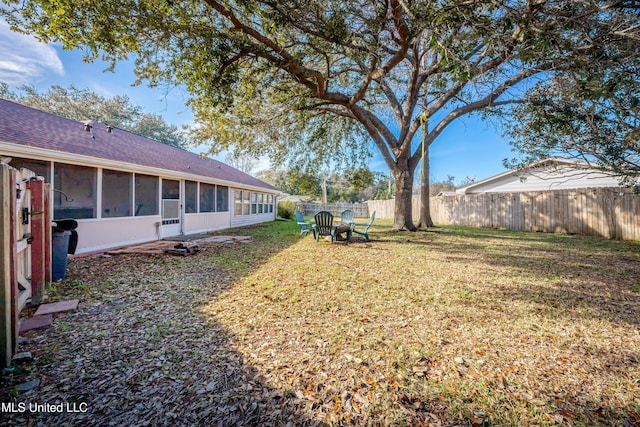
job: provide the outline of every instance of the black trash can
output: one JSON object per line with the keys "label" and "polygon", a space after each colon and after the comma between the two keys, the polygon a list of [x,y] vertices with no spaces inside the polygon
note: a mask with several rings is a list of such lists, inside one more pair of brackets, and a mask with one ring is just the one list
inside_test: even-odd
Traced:
{"label": "black trash can", "polygon": [[52,281],[62,280],[66,278],[67,256],[69,245],[69,239],[71,235],[71,231],[63,231],[54,229],[52,233],[52,249],[51,253],[52,259]]}
{"label": "black trash can", "polygon": [[78,224],[76,220],[72,219],[59,219],[55,221],[55,226],[53,231],[70,231],[71,233],[69,240],[68,247],[68,254],[74,254],[77,246],[78,240],[78,234],[76,230]]}

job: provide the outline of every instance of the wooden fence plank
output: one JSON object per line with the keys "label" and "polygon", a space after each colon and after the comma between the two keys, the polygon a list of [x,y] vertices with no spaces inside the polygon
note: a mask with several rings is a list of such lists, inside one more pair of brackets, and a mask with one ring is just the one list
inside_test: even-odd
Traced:
{"label": "wooden fence plank", "polygon": [[[10,246],[10,269],[11,291],[11,349],[12,355],[17,350],[17,346],[19,331],[19,312],[20,314],[19,299],[18,266],[17,240],[16,231],[18,227],[17,202],[15,195],[11,193],[10,202],[10,226],[11,230],[9,234]],[[16,184],[17,170],[10,168],[10,190],[16,191]]]}
{"label": "wooden fence plank", "polygon": [[357,218],[367,218],[370,216],[368,204],[364,203],[301,203],[297,206],[303,213],[303,214],[312,216],[321,211],[329,211],[335,216],[339,216],[345,210],[352,210]]}
{"label": "wooden fence plank", "polygon": [[[635,194],[630,191],[613,188],[593,188],[576,190],[560,190],[545,192],[499,193],[483,193],[449,196],[431,197],[431,208],[433,221],[438,224],[465,225],[477,227],[498,228],[520,231],[529,231],[560,232],[640,241],[640,194]],[[368,201],[369,212],[376,210],[378,218],[393,218],[393,200]],[[413,198],[413,204],[419,203],[419,198]]]}
{"label": "wooden fence plank", "polygon": [[45,241],[44,262],[45,283],[49,285],[52,281],[52,227],[48,226],[52,223],[52,183],[44,183],[44,192],[43,205],[45,230],[44,237]]}
{"label": "wooden fence plank", "polygon": [[45,280],[46,280],[44,259],[45,255],[45,245],[46,239],[45,235],[44,190],[44,181],[37,179],[33,179],[28,182],[28,187],[31,193],[31,231],[33,239],[31,246],[31,267],[32,303],[39,304],[43,301],[45,290]]}
{"label": "wooden fence plank", "polygon": [[8,165],[0,164],[0,233],[3,237],[0,243],[0,367],[7,367],[11,365],[11,360],[13,353],[12,332],[11,285],[11,265],[10,252],[12,249],[10,245],[10,239],[6,238],[11,232],[10,215],[11,204],[10,200],[11,192],[16,190],[10,186],[10,169]]}

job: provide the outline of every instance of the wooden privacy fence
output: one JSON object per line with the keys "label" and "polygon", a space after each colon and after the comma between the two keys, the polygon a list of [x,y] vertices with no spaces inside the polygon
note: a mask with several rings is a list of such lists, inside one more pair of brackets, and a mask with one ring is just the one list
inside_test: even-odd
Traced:
{"label": "wooden privacy fence", "polygon": [[[587,189],[513,193],[485,193],[432,197],[430,203],[431,214],[434,222],[440,224],[505,229],[519,231],[563,233],[640,241],[640,194],[634,194],[631,190],[610,188],[591,188]],[[369,209],[377,211],[376,216],[382,218],[393,218],[394,200],[386,201],[369,201]],[[418,219],[419,197],[413,197],[413,218]]]}
{"label": "wooden privacy fence", "polygon": [[17,344],[19,313],[29,301],[39,305],[44,295],[45,284],[51,282],[51,229],[50,202],[51,186],[35,176],[33,172],[23,169],[19,171],[5,164],[0,164],[0,232],[3,238],[0,248],[0,365],[4,367],[9,366]]}
{"label": "wooden privacy fence", "polygon": [[352,210],[357,218],[369,218],[369,212],[367,203],[300,203],[298,207],[302,212],[303,214],[312,216],[313,215],[320,211],[329,211],[335,216],[339,216],[345,210]]}

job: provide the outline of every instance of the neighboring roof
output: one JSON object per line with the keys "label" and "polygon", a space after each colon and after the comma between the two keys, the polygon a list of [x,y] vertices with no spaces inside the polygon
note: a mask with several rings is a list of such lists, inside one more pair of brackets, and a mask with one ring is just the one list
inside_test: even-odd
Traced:
{"label": "neighboring roof", "polygon": [[[617,186],[618,182],[615,177],[591,166],[585,162],[563,158],[549,158],[534,163],[522,169],[516,170],[509,170],[502,173],[457,189],[455,194],[463,194],[490,191],[502,182],[513,181],[516,177],[522,183],[520,191],[550,190],[563,188],[580,187],[588,187]],[[529,188],[525,183],[528,178],[538,178],[539,183],[530,185],[541,188]],[[541,176],[535,176],[536,171],[541,171]]]}
{"label": "neighboring roof", "polygon": [[157,168],[237,183],[273,191],[280,191],[273,186],[221,162],[200,156],[182,149],[174,147],[116,128],[110,134],[107,130],[107,125],[97,122],[89,122],[92,126],[91,133],[85,130],[85,122],[75,121],[6,100],[0,98],[0,141],[51,150],[143,166]]}

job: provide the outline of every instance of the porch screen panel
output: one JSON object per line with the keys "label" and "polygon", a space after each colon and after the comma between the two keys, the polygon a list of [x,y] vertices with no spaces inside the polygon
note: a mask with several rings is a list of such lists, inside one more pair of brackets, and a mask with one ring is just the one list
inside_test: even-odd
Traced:
{"label": "porch screen panel", "polygon": [[51,179],[50,174],[50,162],[46,161],[37,160],[21,158],[14,158],[10,161],[9,165],[17,169],[25,168],[34,172],[39,176],[44,177],[45,182],[49,183]]}
{"label": "porch screen panel", "polygon": [[198,191],[197,183],[193,181],[185,181],[185,213],[198,213],[197,207]]}
{"label": "porch screen panel", "polygon": [[136,174],[135,179],[135,216],[159,215],[158,201],[159,197],[159,178],[155,176],[144,175]]}
{"label": "porch screen panel", "polygon": [[61,219],[68,218],[77,219],[96,218],[97,196],[97,169],[90,167],[72,165],[60,163],[55,163],[54,168],[54,208],[54,219]]}
{"label": "porch screen panel", "polygon": [[180,198],[179,181],[164,179],[162,181],[162,199],[172,199],[176,200]]}
{"label": "porch screen panel", "polygon": [[210,184],[200,183],[200,212],[215,212],[215,186]]}
{"label": "porch screen panel", "polygon": [[216,186],[216,212],[228,212],[229,208],[228,203],[229,205],[229,188],[225,186]]}
{"label": "porch screen panel", "polygon": [[163,224],[173,224],[177,223],[180,219],[180,203],[178,199],[163,199],[162,204],[162,214]]}
{"label": "porch screen panel", "polygon": [[103,170],[102,175],[102,217],[106,218],[111,217],[117,217],[132,216],[132,174],[125,172],[109,170]]}

